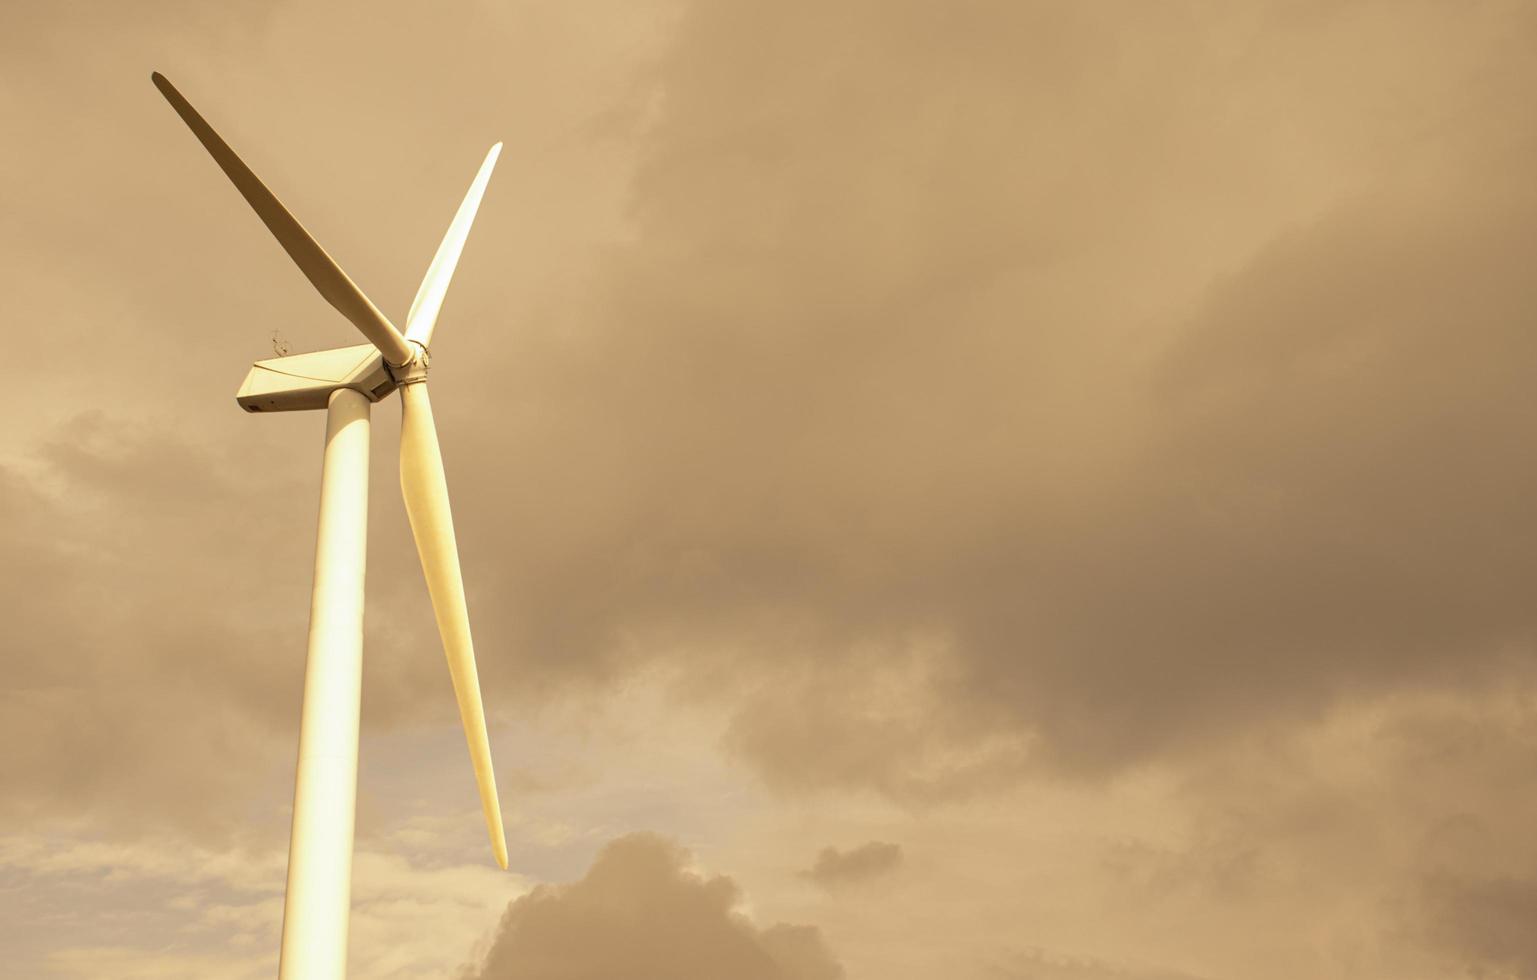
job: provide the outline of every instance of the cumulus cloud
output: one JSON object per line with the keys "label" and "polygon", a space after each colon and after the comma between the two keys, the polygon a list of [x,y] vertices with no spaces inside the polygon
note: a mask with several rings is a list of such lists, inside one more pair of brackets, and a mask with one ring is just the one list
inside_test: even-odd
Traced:
{"label": "cumulus cloud", "polygon": [[903,850],[899,844],[872,841],[844,851],[831,846],[821,849],[812,867],[801,873],[804,877],[824,887],[833,887],[864,882],[887,875],[897,870],[903,862]]}
{"label": "cumulus cloud", "polygon": [[[10,952],[15,975],[147,978],[269,976],[275,966],[280,930],[286,850],[280,847],[229,850],[192,845],[183,836],[119,843],[27,834],[0,835],[0,879],[30,895],[27,915],[0,924],[0,940]],[[358,976],[440,977],[463,960],[464,952],[495,923],[510,894],[527,890],[519,877],[500,872],[489,862],[419,861],[363,844],[355,854],[350,929],[351,971]]]}
{"label": "cumulus cloud", "polygon": [[643,980],[691,980],[726,976],[757,980],[838,980],[844,973],[815,927],[779,924],[761,929],[736,908],[743,896],[728,876],[706,877],[689,869],[687,852],[655,834],[632,834],[607,844],[583,878],[567,885],[539,887],[508,905],[492,947],[481,966],[470,975],[476,980],[513,980],[538,977],[553,980],[595,980],[623,975]]}

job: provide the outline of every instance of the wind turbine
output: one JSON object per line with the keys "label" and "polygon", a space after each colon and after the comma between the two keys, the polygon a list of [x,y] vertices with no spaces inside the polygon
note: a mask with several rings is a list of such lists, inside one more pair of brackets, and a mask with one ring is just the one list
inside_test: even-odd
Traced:
{"label": "wind turbine", "polygon": [[434,257],[414,299],[402,334],[170,83],[156,71],[152,81],[321,295],[360,330],[369,344],[256,361],[236,396],[239,404],[249,412],[327,410],[319,522],[279,970],[280,980],[328,980],[345,974],[358,755],[366,541],[370,405],[399,390],[402,407],[400,470],[403,496],[444,648],[497,864],[507,869],[507,853],[444,473],[427,387],[430,342],[443,299],[502,145],[497,142],[487,154]]}

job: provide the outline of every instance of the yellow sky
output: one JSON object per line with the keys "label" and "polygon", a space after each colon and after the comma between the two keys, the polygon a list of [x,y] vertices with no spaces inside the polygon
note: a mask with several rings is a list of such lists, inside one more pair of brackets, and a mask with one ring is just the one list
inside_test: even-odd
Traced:
{"label": "yellow sky", "polygon": [[397,323],[486,147],[506,144],[434,338],[434,391],[508,826],[512,872],[495,872],[395,479],[396,408],[377,407],[352,974],[359,977],[1100,980],[1429,980],[1451,976],[1537,977],[1537,817],[1532,534],[1537,140],[1537,5],[1522,0],[1186,3],[592,1],[459,4],[20,3],[0,17],[0,278],[9,358],[0,441],[0,745],[0,946],[15,977],[258,978],[274,972],[323,427],[318,414],[247,417],[232,398],[250,360],[359,341],[296,271],[149,83],[167,74]]}

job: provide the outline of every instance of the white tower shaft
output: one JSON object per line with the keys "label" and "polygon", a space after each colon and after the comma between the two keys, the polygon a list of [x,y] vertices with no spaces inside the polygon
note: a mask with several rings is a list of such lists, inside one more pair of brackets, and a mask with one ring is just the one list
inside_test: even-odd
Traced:
{"label": "white tower shaft", "polygon": [[358,758],[366,550],[370,403],[364,395],[350,388],[338,388],[329,397],[317,545],[279,971],[280,980],[340,980],[345,977]]}

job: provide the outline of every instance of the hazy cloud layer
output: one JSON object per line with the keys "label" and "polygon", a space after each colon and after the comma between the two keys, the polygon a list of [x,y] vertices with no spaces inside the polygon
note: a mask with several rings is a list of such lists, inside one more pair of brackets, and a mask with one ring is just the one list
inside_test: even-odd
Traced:
{"label": "hazy cloud layer", "polygon": [[778,924],[761,930],[736,909],[741,896],[733,880],[724,876],[705,877],[688,869],[688,854],[675,844],[654,835],[634,834],[606,844],[583,879],[563,886],[541,886],[509,905],[494,944],[475,977],[479,980],[512,980],[537,977],[553,980],[591,980],[624,975],[642,980],[687,980],[727,976],[755,980],[838,980],[844,974],[815,927]]}
{"label": "hazy cloud layer", "polygon": [[[0,837],[0,881],[10,893],[27,896],[0,926],[0,942],[7,950],[6,968],[11,976],[105,977],[165,980],[198,977],[244,980],[271,976],[276,969],[286,851],[282,848],[206,848],[173,836],[122,843],[59,836],[9,835]],[[527,891],[524,882],[483,863],[419,862],[363,844],[355,855],[350,946],[350,973],[370,977],[440,977],[463,960],[467,950],[494,924],[509,895]]]}

